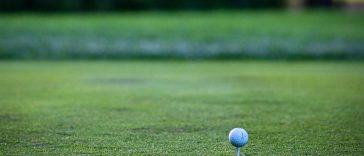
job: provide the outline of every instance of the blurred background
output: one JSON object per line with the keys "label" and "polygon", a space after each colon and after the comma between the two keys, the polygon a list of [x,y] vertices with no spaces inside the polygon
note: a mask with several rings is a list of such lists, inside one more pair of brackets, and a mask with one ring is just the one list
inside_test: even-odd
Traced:
{"label": "blurred background", "polygon": [[91,0],[0,0],[0,59],[360,59],[364,58],[364,33],[363,29],[364,24],[363,15],[364,1],[360,0],[213,0],[209,1],[201,0],[105,0],[101,1]]}
{"label": "blurred background", "polygon": [[150,10],[200,10],[223,9],[253,9],[276,8],[295,7],[293,8],[314,7],[321,7],[325,8],[340,7],[344,5],[348,5],[351,7],[357,7],[363,4],[361,0],[269,0],[213,0],[209,1],[201,0],[178,0],[174,1],[162,0],[106,0],[102,1],[92,0],[61,0],[57,1],[47,0],[1,0],[1,9],[4,11],[46,11],[50,12],[59,11],[63,12],[66,11],[127,11]]}

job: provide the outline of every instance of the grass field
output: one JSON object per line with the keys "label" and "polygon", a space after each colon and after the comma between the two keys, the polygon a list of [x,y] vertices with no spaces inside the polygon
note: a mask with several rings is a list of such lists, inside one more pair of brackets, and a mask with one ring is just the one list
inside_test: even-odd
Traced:
{"label": "grass field", "polygon": [[64,14],[0,14],[0,59],[136,59],[243,59],[341,59],[364,59],[364,13],[352,13],[340,11],[310,11],[293,13],[286,11],[264,11],[260,12],[248,11],[214,11],[212,12],[171,12],[167,13],[149,12],[134,13]]}
{"label": "grass field", "polygon": [[0,155],[7,155],[125,155],[129,154],[138,155],[234,155],[234,148],[228,142],[227,137],[229,130],[235,127],[243,127],[250,133],[250,143],[241,151],[247,155],[364,155],[364,146],[364,63],[360,62],[271,62],[267,61],[223,62],[210,61],[204,62],[179,62],[173,61],[161,62],[157,61],[151,62],[132,61],[124,62],[91,61],[68,62],[29,62],[1,61],[0,69]]}

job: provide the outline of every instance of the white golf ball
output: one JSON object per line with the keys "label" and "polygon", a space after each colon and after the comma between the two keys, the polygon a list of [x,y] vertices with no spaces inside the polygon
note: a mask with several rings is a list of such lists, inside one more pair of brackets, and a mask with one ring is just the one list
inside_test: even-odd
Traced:
{"label": "white golf ball", "polygon": [[248,133],[242,128],[235,128],[231,130],[229,134],[229,139],[230,143],[236,147],[241,147],[245,145],[246,143],[247,145],[248,139]]}

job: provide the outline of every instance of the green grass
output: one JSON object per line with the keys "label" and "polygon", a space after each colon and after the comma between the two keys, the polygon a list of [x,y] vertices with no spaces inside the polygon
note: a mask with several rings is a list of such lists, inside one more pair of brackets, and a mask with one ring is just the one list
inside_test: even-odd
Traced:
{"label": "green grass", "polygon": [[156,12],[130,13],[82,14],[53,14],[49,15],[35,14],[0,14],[0,59],[136,59],[144,58],[151,59],[284,59],[364,59],[364,26],[363,13],[352,13],[341,11],[309,11],[297,13],[285,11],[264,11],[260,12],[246,11],[215,11],[211,12],[183,12],[161,13]]}
{"label": "green grass", "polygon": [[1,61],[0,69],[0,155],[9,155],[130,155],[234,155],[234,149],[228,142],[227,137],[229,130],[235,127],[244,127],[250,134],[250,142],[241,152],[247,155],[364,155],[364,145],[364,63],[358,62],[195,62],[107,62],[101,61],[89,62],[85,61],[75,62],[23,62]]}

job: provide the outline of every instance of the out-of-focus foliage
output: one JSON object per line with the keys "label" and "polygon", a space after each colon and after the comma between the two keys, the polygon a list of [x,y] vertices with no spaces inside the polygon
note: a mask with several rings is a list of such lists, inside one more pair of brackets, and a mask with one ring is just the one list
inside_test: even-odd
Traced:
{"label": "out-of-focus foliage", "polygon": [[253,9],[264,8],[276,8],[283,7],[285,3],[285,0],[0,0],[0,11],[24,11],[22,10],[30,11],[87,11],[94,10],[98,11],[107,10],[172,10],[197,10],[220,9],[228,9],[249,8]]}

